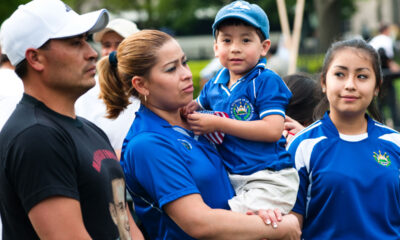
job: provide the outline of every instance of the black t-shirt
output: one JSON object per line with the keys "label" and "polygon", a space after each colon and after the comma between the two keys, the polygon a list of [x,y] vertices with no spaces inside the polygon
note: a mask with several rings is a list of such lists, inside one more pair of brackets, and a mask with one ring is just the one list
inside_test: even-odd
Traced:
{"label": "black t-shirt", "polygon": [[38,239],[28,217],[30,209],[43,200],[53,196],[62,196],[77,199],[80,203],[84,224],[92,239],[117,239],[119,235],[117,227],[113,220],[109,204],[113,202],[112,179],[120,179],[125,184],[123,172],[115,154],[106,136],[100,129],[90,122],[80,117],[73,119],[59,114],[46,107],[43,103],[28,95],[24,94],[22,99],[0,133],[0,209],[3,225],[3,240],[12,239]]}

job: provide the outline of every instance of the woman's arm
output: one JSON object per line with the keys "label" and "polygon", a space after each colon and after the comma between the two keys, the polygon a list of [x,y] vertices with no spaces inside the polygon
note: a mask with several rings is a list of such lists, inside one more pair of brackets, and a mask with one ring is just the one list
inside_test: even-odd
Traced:
{"label": "woman's arm", "polygon": [[297,217],[298,221],[299,221],[299,225],[302,230],[303,226],[303,215],[300,214],[292,211],[290,214],[292,214]]}
{"label": "woman's arm", "polygon": [[226,210],[220,209],[212,209],[205,204],[199,194],[191,194],[178,199],[165,205],[164,209],[174,222],[186,233],[196,239],[255,239],[257,240],[265,238],[272,239],[299,239],[301,233],[298,220],[294,215],[285,215],[279,225],[275,230],[271,225],[266,225],[260,217],[255,215],[247,215]]}
{"label": "woman's arm", "polygon": [[132,240],[144,240],[144,237],[142,233],[136,224],[130,212],[128,205],[126,203],[126,211],[128,215],[128,217],[130,228],[130,232]]}

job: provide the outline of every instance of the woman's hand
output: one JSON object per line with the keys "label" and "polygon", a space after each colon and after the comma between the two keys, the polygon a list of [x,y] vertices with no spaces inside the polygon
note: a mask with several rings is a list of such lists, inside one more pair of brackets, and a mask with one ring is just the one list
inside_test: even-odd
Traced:
{"label": "woman's hand", "polygon": [[287,141],[288,142],[290,142],[291,138],[296,134],[305,128],[305,127],[295,120],[286,115],[284,123],[284,129],[283,134]]}
{"label": "woman's hand", "polygon": [[278,209],[271,210],[271,209],[266,210],[262,209],[254,212],[253,211],[249,211],[245,214],[250,215],[257,215],[263,220],[265,224],[270,225],[271,223],[273,228],[277,228],[278,226],[278,222],[282,221],[282,214],[280,210]]}

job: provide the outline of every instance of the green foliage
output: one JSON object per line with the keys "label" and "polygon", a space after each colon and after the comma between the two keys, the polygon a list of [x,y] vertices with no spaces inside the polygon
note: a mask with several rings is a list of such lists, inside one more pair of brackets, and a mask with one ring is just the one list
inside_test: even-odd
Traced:
{"label": "green foliage", "polygon": [[200,71],[211,61],[209,60],[199,60],[197,61],[189,61],[188,64],[191,70],[193,76],[193,80],[194,90],[193,96],[196,97],[198,96],[201,89],[200,88]]}
{"label": "green foliage", "polygon": [[299,55],[297,62],[297,67],[301,72],[305,72],[310,74],[314,74],[320,72],[322,68],[324,58],[324,54],[306,54],[302,55]]}
{"label": "green foliage", "polygon": [[1,4],[0,11],[0,24],[10,16],[17,8],[20,4],[24,4],[30,1],[28,0],[6,0],[8,1],[3,0],[3,3]]}

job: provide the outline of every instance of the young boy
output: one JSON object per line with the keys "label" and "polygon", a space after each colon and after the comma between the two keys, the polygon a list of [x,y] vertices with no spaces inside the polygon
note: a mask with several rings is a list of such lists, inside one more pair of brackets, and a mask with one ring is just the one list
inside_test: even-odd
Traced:
{"label": "young boy", "polygon": [[225,134],[222,145],[217,145],[219,151],[223,157],[230,176],[231,182],[236,192],[236,196],[228,202],[232,210],[238,212],[256,211],[260,209],[278,209],[286,215],[292,208],[296,199],[299,181],[298,175],[288,153],[285,149],[285,140],[282,134],[284,125],[285,109],[291,97],[291,93],[279,76],[271,70],[265,69],[266,59],[259,59],[266,56],[270,46],[269,33],[269,23],[266,13],[257,5],[242,1],[235,1],[221,9],[217,14],[212,28],[215,39],[214,46],[215,55],[224,67],[204,87],[199,97],[184,109],[189,112],[199,109],[226,112],[230,118],[219,117],[211,114],[204,114],[196,112],[188,114],[187,118],[195,134],[206,134],[217,131]]}

